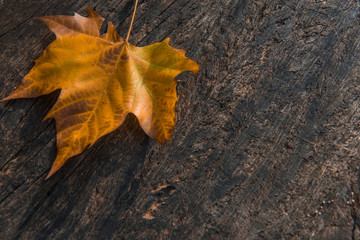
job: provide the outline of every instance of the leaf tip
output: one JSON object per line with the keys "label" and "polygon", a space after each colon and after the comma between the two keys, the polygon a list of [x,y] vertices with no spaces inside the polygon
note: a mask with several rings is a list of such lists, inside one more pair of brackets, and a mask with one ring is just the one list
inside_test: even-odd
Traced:
{"label": "leaf tip", "polygon": [[106,38],[104,39],[109,40],[113,42],[120,42],[124,40],[117,34],[117,33],[115,29],[115,27],[112,22],[109,21],[108,24],[107,33],[102,36],[102,38]]}
{"label": "leaf tip", "polygon": [[50,178],[53,174],[59,170],[59,167],[58,167],[54,165],[53,165],[50,170],[48,174],[45,179],[46,180]]}
{"label": "leaf tip", "polygon": [[0,102],[2,102],[15,99],[16,97],[15,95],[14,97],[14,92],[12,93],[8,96],[0,100]]}
{"label": "leaf tip", "polygon": [[87,8],[87,9],[89,16],[94,17],[96,17],[101,16],[97,13],[92,9],[88,7]]}
{"label": "leaf tip", "polygon": [[44,179],[48,179],[49,178],[61,168],[68,159],[69,157],[63,154],[65,153],[61,151],[63,149],[59,149],[59,147],[58,146],[58,151],[57,156],[53,164],[52,165],[50,170],[46,178]]}
{"label": "leaf tip", "polygon": [[104,18],[102,17],[96,12],[92,9],[91,8],[87,8],[88,13],[88,17],[90,18],[94,18],[95,20],[96,21],[97,21],[99,25],[98,24],[99,28],[102,22],[103,22]]}
{"label": "leaf tip", "polygon": [[41,17],[36,17],[33,19],[38,20],[45,23],[47,17],[45,16],[39,16]]}
{"label": "leaf tip", "polygon": [[50,117],[48,113],[42,120],[43,122],[49,119]]}
{"label": "leaf tip", "polygon": [[197,74],[199,70],[199,64],[195,62],[195,66],[193,70],[192,71],[194,75],[198,75]]}
{"label": "leaf tip", "polygon": [[170,38],[166,38],[163,42],[169,45]]}

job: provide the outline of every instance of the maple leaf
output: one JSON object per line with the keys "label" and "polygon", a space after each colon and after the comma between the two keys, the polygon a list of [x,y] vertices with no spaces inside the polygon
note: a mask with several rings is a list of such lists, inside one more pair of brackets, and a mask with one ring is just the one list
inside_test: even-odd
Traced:
{"label": "maple leaf", "polygon": [[128,40],[136,8],[136,3],[128,35],[124,41],[116,32],[113,24],[109,21],[107,34],[100,36],[99,29],[104,19],[92,10],[88,9],[89,17],[83,17],[77,14],[73,16],[49,16],[37,18],[45,23],[56,36],[56,40],[47,47],[39,58],[35,60],[35,65],[12,94],[3,100],[19,98],[31,98],[50,93],[61,88],[59,98],[44,119],[55,118],[57,134],[57,156],[47,177],[48,178],[54,173],[71,157],[81,153],[88,147],[92,145],[101,137],[119,127],[130,112],[137,117],[142,128],[150,137],[162,143],[170,140],[175,124],[175,102],[177,101],[175,76],[184,71],[191,71],[196,75],[199,64],[185,57],[185,51],[173,48],[168,45],[169,39],[144,47],[136,47],[130,44]]}

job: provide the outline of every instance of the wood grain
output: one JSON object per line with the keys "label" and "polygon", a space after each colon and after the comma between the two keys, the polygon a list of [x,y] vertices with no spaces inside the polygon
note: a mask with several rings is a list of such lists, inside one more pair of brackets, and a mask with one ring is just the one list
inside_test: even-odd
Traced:
{"label": "wood grain", "polygon": [[[186,55],[200,64],[200,70],[196,78],[190,73],[179,74],[177,91],[180,98],[176,105],[176,127],[171,141],[161,146],[144,134],[134,116],[130,116],[118,130],[101,138],[92,148],[73,158],[49,180],[44,180],[56,155],[55,126],[53,120],[41,121],[56,99],[58,92],[35,99],[14,100],[0,103],[0,239],[359,239],[359,155],[360,111],[359,107],[360,83],[360,27],[359,2],[350,0],[323,1],[319,0],[217,0],[209,1],[141,0],[139,5],[130,42],[141,47],[171,37],[170,46],[190,50]],[[130,22],[133,0],[103,0],[36,0],[5,0],[0,3],[0,76],[0,98],[7,96],[33,66],[33,61],[55,37],[44,25],[33,19],[37,16],[79,13],[85,16],[87,7],[91,7],[107,20],[112,21],[120,34],[125,35]]]}

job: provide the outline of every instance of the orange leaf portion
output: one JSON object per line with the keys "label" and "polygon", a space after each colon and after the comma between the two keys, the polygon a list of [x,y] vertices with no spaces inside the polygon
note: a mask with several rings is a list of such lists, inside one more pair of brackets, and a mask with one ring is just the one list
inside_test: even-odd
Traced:
{"label": "orange leaf portion", "polygon": [[89,146],[93,145],[99,138],[114,130],[122,124],[128,113],[132,112],[136,115],[143,130],[151,137],[161,143],[170,140],[175,124],[175,102],[177,101],[175,76],[184,71],[191,71],[196,75],[199,64],[185,57],[185,51],[172,48],[168,44],[169,38],[162,42],[143,47],[136,47],[123,40],[116,32],[112,23],[109,23],[107,33],[99,37],[99,31],[103,18],[89,8],[89,17],[83,17],[77,14],[73,16],[48,16],[39,18],[55,33],[57,38],[44,51],[43,55],[35,60],[35,65],[14,92],[3,100],[37,97],[61,89],[59,98],[45,118],[56,118],[58,154],[47,178],[57,171],[69,158],[80,153]]}

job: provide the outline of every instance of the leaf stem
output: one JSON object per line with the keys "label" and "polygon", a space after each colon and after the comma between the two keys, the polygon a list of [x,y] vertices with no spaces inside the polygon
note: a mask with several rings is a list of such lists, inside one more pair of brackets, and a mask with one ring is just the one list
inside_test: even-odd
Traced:
{"label": "leaf stem", "polygon": [[139,0],[136,0],[135,3],[135,5],[132,17],[130,26],[128,31],[127,36],[125,40],[125,42],[129,42],[128,41],[130,34],[132,28],[135,15],[137,7],[138,1]]}

